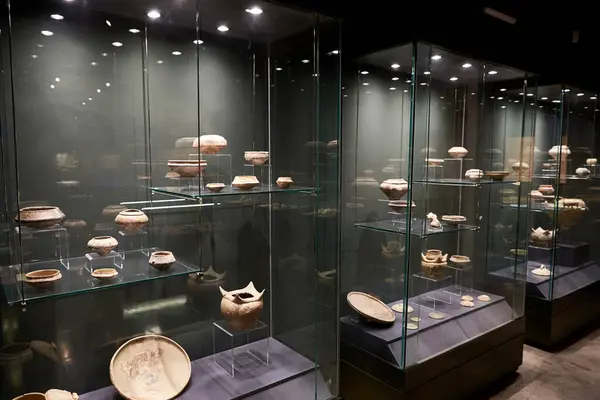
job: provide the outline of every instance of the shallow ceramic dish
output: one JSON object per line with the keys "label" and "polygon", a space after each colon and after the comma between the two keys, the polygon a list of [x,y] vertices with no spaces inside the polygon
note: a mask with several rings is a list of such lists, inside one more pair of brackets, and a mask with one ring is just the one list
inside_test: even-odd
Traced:
{"label": "shallow ceramic dish", "polygon": [[113,279],[114,277],[118,276],[118,272],[113,268],[101,268],[94,270],[91,274],[91,276],[98,279],[102,281],[105,281]]}
{"label": "shallow ceramic dish", "polygon": [[291,177],[280,177],[276,180],[276,183],[280,189],[285,189],[289,187],[293,184],[293,179],[292,181]]}
{"label": "shallow ceramic dish", "polygon": [[118,245],[118,241],[114,237],[108,236],[97,236],[99,237],[94,237],[88,241],[87,246],[99,255],[102,256],[106,256],[111,253],[111,251],[115,249]]}
{"label": "shallow ceramic dish", "polygon": [[115,217],[122,211],[128,208],[122,205],[109,205],[104,208],[102,212],[102,216],[109,217]]}
{"label": "shallow ceramic dish", "polygon": [[366,293],[353,291],[347,294],[347,301],[351,308],[352,308],[359,314],[369,321],[385,324],[390,324],[394,323],[396,316],[392,309],[380,300]]}
{"label": "shallow ceramic dish", "polygon": [[169,160],[167,165],[171,171],[177,173],[181,177],[187,178],[196,177],[202,172],[207,165],[206,160]]}
{"label": "shallow ceramic dish", "polygon": [[224,183],[208,183],[206,186],[206,188],[212,192],[217,193],[223,190],[226,186]]}
{"label": "shallow ceramic dish", "polygon": [[81,219],[68,219],[63,222],[62,226],[68,229],[82,229],[87,227],[87,223],[83,220]]}
{"label": "shallow ceramic dish", "polygon": [[469,257],[468,256],[458,255],[453,255],[450,257],[450,261],[455,264],[465,264],[470,262],[471,261]]}
{"label": "shallow ceramic dish", "polygon": [[30,392],[32,393],[27,393],[17,397],[12,400],[46,400],[46,398],[45,394],[37,392]]}
{"label": "shallow ceramic dish", "polygon": [[265,164],[269,159],[269,152],[267,151],[245,151],[244,156],[245,160],[251,164],[254,165],[259,166]]}
{"label": "shallow ceramic dish", "polygon": [[124,344],[116,351],[111,360],[109,369],[111,382],[120,395],[127,399],[144,400],[169,400],[178,396],[188,384],[191,377],[191,363],[189,357],[183,348],[171,339],[158,335],[145,335],[130,340]]}
{"label": "shallow ceramic dish", "polygon": [[487,176],[493,180],[500,181],[504,180],[506,176],[510,175],[510,171],[486,171],[485,174]]}
{"label": "shallow ceramic dish", "polygon": [[461,223],[462,222],[466,221],[466,217],[459,215],[443,215],[441,219],[450,225],[457,225]]}
{"label": "shallow ceramic dish", "polygon": [[18,222],[27,227],[38,229],[47,228],[60,223],[65,216],[63,212],[58,207],[50,206],[35,206],[31,207],[21,208],[18,216],[14,219]]}
{"label": "shallow ceramic dish", "polygon": [[232,186],[238,188],[236,189],[245,190],[249,190],[257,186],[259,183],[258,179],[254,176],[236,176],[232,182]]}
{"label": "shallow ceramic dish", "polygon": [[119,213],[115,219],[115,223],[116,223],[125,231],[129,233],[135,233],[144,225],[148,222],[148,218],[145,213],[140,210],[134,209],[125,209]]}
{"label": "shallow ceramic dish", "polygon": [[211,154],[215,154],[227,147],[227,140],[223,137],[219,135],[201,135],[198,141],[198,138],[196,138],[193,143],[193,148],[199,148],[201,153]]}
{"label": "shallow ceramic dish", "polygon": [[149,259],[149,264],[156,269],[160,271],[164,271],[170,268],[172,264],[176,261],[174,256],[172,252],[168,251],[157,251],[152,253]]}
{"label": "shallow ceramic dish", "polygon": [[24,281],[28,284],[39,289],[45,289],[51,287],[54,283],[62,278],[60,271],[55,269],[44,269],[30,272],[26,274]]}

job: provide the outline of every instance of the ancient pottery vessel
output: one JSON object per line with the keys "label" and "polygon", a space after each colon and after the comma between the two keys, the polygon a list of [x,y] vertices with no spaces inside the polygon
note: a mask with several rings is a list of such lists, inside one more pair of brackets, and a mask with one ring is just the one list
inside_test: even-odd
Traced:
{"label": "ancient pottery vessel", "polygon": [[544,197],[544,195],[538,190],[531,190],[530,195],[532,201],[536,202],[540,202],[545,200]]}
{"label": "ancient pottery vessel", "polygon": [[112,268],[100,268],[95,270],[91,273],[91,276],[98,279],[102,281],[106,280],[110,280],[119,275],[116,269]]}
{"label": "ancient pottery vessel", "polygon": [[29,207],[21,208],[18,216],[14,218],[18,222],[27,227],[38,229],[48,228],[61,222],[65,215],[58,207],[50,206],[35,206]]}
{"label": "ancient pottery vessel", "polygon": [[493,180],[498,181],[500,181],[505,180],[503,179],[511,173],[508,171],[486,171],[485,174],[487,176]]}
{"label": "ancient pottery vessel", "polygon": [[586,165],[589,166],[596,166],[597,164],[597,159],[595,158],[590,158],[586,159]]}
{"label": "ancient pottery vessel", "polygon": [[468,256],[458,255],[452,255],[449,260],[453,263],[456,264],[465,264],[470,262],[471,261],[469,257]]}
{"label": "ancient pottery vessel", "polygon": [[478,169],[470,169],[466,171],[465,176],[467,178],[471,180],[472,181],[479,181],[483,176],[484,175],[482,170]]}
{"label": "ancient pottery vessel", "polygon": [[163,271],[166,270],[176,261],[174,255],[169,251],[158,251],[151,253],[149,260],[149,264],[159,271]]}
{"label": "ancient pottery vessel", "polygon": [[399,256],[404,253],[405,249],[401,242],[395,241],[390,241],[385,245],[381,244],[381,249],[382,247],[381,253],[384,257],[389,258],[395,258]]}
{"label": "ancient pottery vessel", "polygon": [[554,194],[554,189],[552,185],[541,185],[538,187],[538,191],[542,193],[544,195],[550,195]]}
{"label": "ancient pottery vessel", "polygon": [[382,301],[371,295],[366,293],[353,291],[348,293],[347,297],[347,301],[351,308],[355,310],[359,314],[371,322],[375,322],[385,324],[390,324],[394,323],[396,316],[394,312],[384,303]]}
{"label": "ancient pottery vessel", "polygon": [[545,265],[541,265],[541,266],[531,271],[535,275],[547,277],[546,276],[551,276],[551,272]]}
{"label": "ancient pottery vessel", "polygon": [[106,256],[111,253],[111,251],[117,247],[118,241],[114,237],[108,236],[97,236],[99,237],[94,237],[88,241],[87,246],[90,248],[100,256]]}
{"label": "ancient pottery vessel", "polygon": [[152,334],[137,337],[128,341],[119,348],[112,357],[109,368],[111,382],[119,394],[125,399],[146,400],[168,400],[176,398],[187,386],[191,377],[191,362],[185,350],[175,342],[167,337]]}
{"label": "ancient pottery vessel", "polygon": [[87,223],[84,220],[80,219],[68,219],[64,221],[62,225],[66,228],[69,229],[82,229],[87,227]]}
{"label": "ancient pottery vessel", "polygon": [[558,208],[567,208],[582,209],[586,209],[586,204],[584,200],[576,198],[563,198],[558,201]]}
{"label": "ancient pottery vessel", "polygon": [[425,162],[428,166],[439,166],[443,165],[444,161],[443,159],[433,158],[427,158],[426,157]]}
{"label": "ancient pottery vessel", "polygon": [[258,292],[251,281],[247,287],[229,292],[219,287],[222,295],[221,306],[221,312],[223,316],[228,322],[231,327],[236,330],[244,330],[254,327],[259,317],[263,307],[263,295],[265,290]]}
{"label": "ancient pottery vessel", "polygon": [[208,183],[206,186],[206,188],[215,193],[219,192],[225,188],[227,186],[223,183]]}
{"label": "ancient pottery vessel", "polygon": [[551,148],[548,152],[551,158],[556,160],[559,156],[560,153],[560,159],[567,159],[565,158],[571,154],[571,152],[567,145],[556,145]]}
{"label": "ancient pottery vessel", "polygon": [[201,135],[199,139],[197,138],[194,140],[193,145],[194,148],[199,148],[201,153],[211,154],[215,154],[227,147],[227,140],[223,137],[219,135]]}
{"label": "ancient pottery vessel", "polygon": [[46,400],[46,398],[45,394],[37,392],[30,392],[32,393],[27,393],[17,397],[12,400]]}
{"label": "ancient pottery vessel", "polygon": [[[408,207],[408,205],[407,200],[392,200],[394,201],[389,201],[388,206],[395,212],[400,213],[405,211]],[[413,200],[411,207],[416,207],[416,205]]]}
{"label": "ancient pottery vessel", "polygon": [[251,164],[254,165],[262,165],[266,163],[269,159],[269,152],[267,151],[245,151],[244,156],[245,160]]}
{"label": "ancient pottery vessel", "polygon": [[542,247],[550,247],[552,241],[554,236],[554,231],[547,230],[540,227],[532,230],[531,237],[531,241],[536,245]]}
{"label": "ancient pottery vessel", "polygon": [[241,190],[249,190],[253,188],[259,184],[259,183],[258,179],[254,176],[236,176],[231,185]]}
{"label": "ancient pottery vessel", "polygon": [[447,266],[447,260],[448,254],[442,255],[441,250],[431,249],[427,250],[425,254],[421,254],[422,258],[421,267],[422,265],[422,271],[425,276],[433,278],[437,278],[442,277]]}
{"label": "ancient pottery vessel", "polygon": [[64,390],[54,389],[49,389],[45,394],[45,396],[46,400],[77,400],[80,398],[79,397],[76,393],[72,393]]}
{"label": "ancient pottery vessel", "polygon": [[584,177],[590,174],[592,172],[588,169],[583,167],[578,167],[575,172],[577,176]]}
{"label": "ancient pottery vessel", "polygon": [[134,233],[138,231],[142,226],[148,222],[148,218],[145,213],[140,210],[134,209],[127,209],[120,212],[115,219],[115,223],[116,223],[126,232],[130,233]]}
{"label": "ancient pottery vessel", "polygon": [[442,215],[442,220],[450,225],[454,225],[455,226],[461,223],[462,222],[466,221],[466,217],[459,215]]}
{"label": "ancient pottery vessel", "polygon": [[293,179],[292,181],[291,177],[279,177],[276,181],[277,186],[282,189],[283,189],[290,187],[293,183]]}
{"label": "ancient pottery vessel", "polygon": [[126,207],[122,205],[109,205],[104,208],[102,212],[102,216],[109,217],[115,217],[122,211],[126,209]]}
{"label": "ancient pottery vessel", "polygon": [[54,283],[62,278],[60,271],[56,269],[44,269],[27,273],[25,276],[24,281],[29,284],[39,289],[43,289],[51,287]]}
{"label": "ancient pottery vessel", "polygon": [[387,196],[389,200],[399,200],[407,194],[408,190],[408,183],[403,179],[387,179],[379,185],[379,186],[383,193]]}
{"label": "ancient pottery vessel", "polygon": [[437,215],[431,212],[426,215],[426,216],[429,221],[430,225],[431,226],[435,228],[440,228],[441,226],[441,224],[438,219]]}
{"label": "ancient pottery vessel", "polygon": [[514,172],[516,173],[520,172],[524,172],[528,171],[530,167],[527,163],[523,162],[514,162],[511,167]]}
{"label": "ancient pottery vessel", "polygon": [[467,149],[466,149],[463,147],[453,147],[449,149],[448,152],[452,158],[461,158],[465,157],[468,153]]}
{"label": "ancient pottery vessel", "polygon": [[[379,186],[379,184],[376,179],[370,176],[358,176],[351,184],[352,186],[361,187],[375,187]],[[373,171],[367,170],[369,171],[365,171],[365,173],[373,173]]]}
{"label": "ancient pottery vessel", "polygon": [[203,169],[207,166],[206,160],[169,160],[167,165],[171,171],[177,173],[181,177],[187,178],[192,177],[197,177]]}

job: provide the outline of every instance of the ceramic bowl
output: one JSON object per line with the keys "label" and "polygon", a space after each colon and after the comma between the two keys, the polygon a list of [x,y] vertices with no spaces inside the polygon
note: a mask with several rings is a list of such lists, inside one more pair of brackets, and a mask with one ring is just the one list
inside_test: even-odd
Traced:
{"label": "ceramic bowl", "polygon": [[586,165],[589,166],[596,166],[598,161],[597,160],[596,158],[590,158],[586,159]]}
{"label": "ceramic bowl", "polygon": [[509,171],[486,171],[485,174],[487,176],[493,180],[497,181],[501,181],[505,179],[510,173]]}
{"label": "ceramic bowl", "polygon": [[470,169],[466,171],[465,176],[467,178],[475,182],[479,181],[483,176],[484,175],[482,170],[478,169]]}
{"label": "ceramic bowl", "polygon": [[201,135],[198,141],[198,138],[196,138],[193,143],[193,148],[199,148],[201,153],[211,154],[215,154],[219,152],[227,147],[227,140],[223,137],[219,135]]}
{"label": "ceramic bowl", "polygon": [[181,177],[188,178],[193,177],[197,177],[204,169],[207,165],[206,160],[169,160],[167,165],[171,171],[177,173]]}
{"label": "ceramic bowl", "polygon": [[94,237],[88,241],[87,246],[99,255],[102,256],[106,256],[111,253],[111,251],[115,249],[118,245],[118,241],[114,237],[108,236],[98,236]]}
{"label": "ceramic bowl", "polygon": [[106,281],[111,280],[117,276],[118,276],[118,273],[116,269],[112,268],[101,268],[94,270],[91,274],[91,276],[102,281]]}
{"label": "ceramic bowl", "polygon": [[468,256],[460,255],[452,255],[449,260],[453,263],[456,264],[465,264],[470,262],[471,261],[469,257]]}
{"label": "ceramic bowl", "polygon": [[35,206],[31,207],[20,208],[19,215],[14,219],[29,228],[41,229],[50,227],[60,223],[65,216],[63,212],[58,207],[50,206]]}
{"label": "ceramic bowl", "polygon": [[127,209],[120,212],[115,219],[115,223],[117,223],[125,232],[130,233],[135,233],[144,225],[148,222],[148,218],[145,213],[140,210],[134,209]]}
{"label": "ceramic bowl", "polygon": [[588,169],[583,167],[578,167],[575,172],[577,176],[584,177],[590,174],[592,172]]}
{"label": "ceramic bowl", "polygon": [[160,271],[164,271],[170,268],[172,264],[176,261],[174,256],[172,252],[168,251],[156,251],[151,254],[149,260],[149,264],[156,269]]}
{"label": "ceramic bowl", "polygon": [[450,225],[457,225],[461,223],[462,222],[466,221],[466,217],[459,215],[443,215],[441,219]]}
{"label": "ceramic bowl", "polygon": [[68,219],[63,222],[62,226],[68,229],[83,229],[87,227],[87,223],[83,220],[81,219]]}
{"label": "ceramic bowl", "polygon": [[28,284],[39,289],[45,289],[51,287],[54,283],[62,278],[60,271],[56,269],[44,269],[30,272],[26,274],[24,281]]}
{"label": "ceramic bowl", "polygon": [[547,196],[550,195],[554,194],[554,189],[552,185],[541,185],[538,187],[538,191]]}
{"label": "ceramic bowl", "polygon": [[207,189],[214,193],[217,193],[223,190],[226,186],[224,183],[208,183],[206,186]]}
{"label": "ceramic bowl", "polygon": [[259,184],[259,183],[258,179],[254,176],[236,176],[232,182],[232,186],[238,188],[236,189],[245,190],[249,190],[253,188]]}
{"label": "ceramic bowl", "polygon": [[266,163],[269,159],[269,152],[267,151],[245,151],[244,156],[245,160],[250,163],[254,165],[262,165]]}
{"label": "ceramic bowl", "polygon": [[292,181],[291,177],[279,177],[276,182],[277,186],[282,189],[283,189],[290,187],[293,183],[293,179]]}
{"label": "ceramic bowl", "polygon": [[467,149],[466,149],[463,147],[453,147],[447,151],[452,158],[461,158],[465,157],[468,153]]}

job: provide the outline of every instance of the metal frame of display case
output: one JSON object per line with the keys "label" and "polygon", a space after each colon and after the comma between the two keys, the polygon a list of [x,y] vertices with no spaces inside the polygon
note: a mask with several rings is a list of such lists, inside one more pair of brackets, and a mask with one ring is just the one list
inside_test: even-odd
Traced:
{"label": "metal frame of display case", "polygon": [[[526,73],[465,57],[426,43],[414,42],[406,45],[375,51],[356,59],[345,68],[344,125],[344,198],[341,309],[341,395],[348,400],[376,397],[380,399],[464,398],[518,368],[521,363],[525,329],[524,312],[525,285],[518,277],[525,267],[521,254],[526,245],[530,172],[524,165],[531,162],[533,123],[528,117],[531,77]],[[369,314],[369,308],[357,314],[357,305],[345,301],[349,292],[365,292],[385,304],[373,307],[383,315],[395,314],[395,322],[377,323],[377,314]],[[405,179],[406,189],[400,196],[388,196],[380,186],[386,179]],[[516,101],[492,93],[517,89],[521,97]],[[441,255],[431,254],[438,266],[422,258],[428,249],[441,249]],[[467,148],[468,154],[456,157],[446,151],[455,146]],[[481,169],[483,176],[473,180],[465,174],[468,169]],[[451,255],[467,255],[471,260],[464,264],[450,259]],[[495,277],[494,272],[505,269],[512,271],[509,277]],[[459,214],[465,219],[454,223],[443,216]],[[429,212],[436,213],[440,224],[432,223]],[[505,171],[502,179],[487,172]]]}
{"label": "metal frame of display case", "polygon": [[[534,169],[532,176],[532,190],[538,189],[540,185],[550,185],[552,191],[541,197],[535,191],[530,197],[530,228],[544,230],[549,236],[531,234],[528,246],[526,276],[521,277],[527,283],[526,317],[526,338],[528,343],[541,347],[551,348],[561,344],[596,321],[600,315],[596,307],[582,307],[600,303],[600,267],[597,262],[599,256],[590,233],[594,231],[597,200],[596,183],[599,178],[597,167],[592,159],[598,154],[597,133],[598,104],[595,93],[563,84],[546,85],[540,82],[536,88],[535,104],[531,114],[535,121]],[[568,150],[562,151],[557,146],[567,146]],[[508,96],[518,95],[514,92],[504,94]]]}
{"label": "metal frame of display case", "polygon": [[[239,0],[195,1],[159,5],[146,1],[123,1],[114,4],[99,0],[80,2],[41,0],[34,5],[14,4],[2,14],[0,55],[3,63],[1,137],[3,239],[7,239],[10,255],[0,265],[2,329],[0,347],[2,399],[57,387],[79,393],[82,400],[112,399],[122,391],[112,386],[111,354],[133,337],[144,334],[165,335],[180,345],[191,358],[192,379],[180,396],[197,399],[336,398],[338,391],[338,232],[340,108],[340,21],[272,2],[250,5]],[[228,320],[224,291],[245,288],[236,299],[250,297],[250,281],[262,292],[258,317],[251,326],[240,327]],[[25,205],[58,205],[69,219],[39,230],[13,219]],[[140,209],[149,217],[138,231],[115,223],[115,216],[124,208]],[[27,284],[25,273],[48,268],[60,270],[62,278],[43,287]],[[88,239],[99,235],[116,237],[120,244],[105,255],[87,248]],[[194,144],[208,134],[218,134],[228,141],[218,152]],[[163,269],[153,267],[152,251],[171,250],[176,260]],[[236,176],[255,176],[260,183],[250,189],[232,184]],[[96,279],[91,272],[106,267],[115,269],[119,275],[109,280]],[[14,350],[15,337],[24,342],[28,358],[3,354]],[[251,151],[268,151],[266,162],[256,162],[244,153]],[[181,170],[171,159],[182,165],[201,164],[197,171]],[[225,183],[223,190],[211,192],[207,183]],[[280,186],[277,178],[290,176],[294,183]],[[55,362],[50,367],[42,356],[34,357],[31,348]],[[44,377],[40,380],[28,379],[32,371]]]}

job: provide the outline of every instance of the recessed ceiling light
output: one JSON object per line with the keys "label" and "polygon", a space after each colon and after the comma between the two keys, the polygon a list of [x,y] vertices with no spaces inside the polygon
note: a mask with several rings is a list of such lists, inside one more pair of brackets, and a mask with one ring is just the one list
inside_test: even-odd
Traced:
{"label": "recessed ceiling light", "polygon": [[90,65],[95,66],[99,65],[96,63],[98,62],[91,62]]}
{"label": "recessed ceiling light", "polygon": [[528,93],[527,96],[534,96],[534,94],[532,93]]}
{"label": "recessed ceiling light", "polygon": [[179,56],[183,54],[179,51],[174,51],[173,50],[172,55]]}
{"label": "recessed ceiling light", "polygon": [[333,55],[337,55],[341,52],[338,50],[334,50],[329,53]]}
{"label": "recessed ceiling light", "polygon": [[456,77],[452,77],[448,80],[452,81],[456,81],[459,79]]}
{"label": "recessed ceiling light", "polygon": [[429,75],[432,73],[429,71],[424,71],[423,74],[425,75]]}
{"label": "recessed ceiling light", "polygon": [[203,41],[198,39],[197,39],[193,41],[193,43],[198,45],[203,44]]}
{"label": "recessed ceiling light", "polygon": [[38,58],[38,55],[34,54],[33,55],[32,53],[31,58],[36,59]]}
{"label": "recessed ceiling light", "polygon": [[565,89],[562,91],[566,92],[570,92],[572,90],[570,89]]}
{"label": "recessed ceiling light", "polygon": [[276,71],[281,71],[284,69],[282,67],[278,67],[277,66]]}
{"label": "recessed ceiling light", "polygon": [[163,60],[159,60],[158,59],[157,64],[162,64],[165,62]]}
{"label": "recessed ceiling light", "polygon": [[112,85],[108,82],[107,81],[105,85],[107,86],[105,87],[109,87]]}
{"label": "recessed ceiling light", "polygon": [[52,36],[53,34],[53,32],[52,31],[44,30],[40,32],[42,33],[41,34],[45,36]]}
{"label": "recessed ceiling light", "polygon": [[495,96],[490,96],[491,99],[495,99]]}
{"label": "recessed ceiling light", "polygon": [[426,82],[422,82],[421,81],[420,85],[424,86],[428,84]]}
{"label": "recessed ceiling light", "polygon": [[135,34],[140,33],[140,30],[135,28],[131,28],[133,29],[129,29],[129,32]]}
{"label": "recessed ceiling light", "polygon": [[395,91],[396,89],[396,87],[390,87],[389,90],[391,91]]}
{"label": "recessed ceiling light", "polygon": [[468,63],[466,63],[461,66],[464,68],[468,68],[472,67],[472,64]]}
{"label": "recessed ceiling light", "polygon": [[443,57],[440,55],[433,55],[431,58],[431,59],[436,61],[441,59]]}
{"label": "recessed ceiling light", "polygon": [[90,97],[87,99],[90,101],[92,101],[92,98]]}
{"label": "recessed ceiling light", "polygon": [[595,96],[591,96],[590,98],[591,100],[595,100],[598,98]]}
{"label": "recessed ceiling light", "polygon": [[507,90],[506,88],[501,88],[500,91],[503,92]]}
{"label": "recessed ceiling light", "polygon": [[406,89],[404,89],[403,92],[406,93],[409,91]]}
{"label": "recessed ceiling light", "polygon": [[109,20],[105,20],[105,22],[110,28],[112,26],[111,22]]}
{"label": "recessed ceiling light", "polygon": [[301,62],[306,64],[310,62],[310,60],[308,59],[303,59]]}
{"label": "recessed ceiling light", "polygon": [[42,44],[36,44],[36,47],[42,48],[45,46]]}
{"label": "recessed ceiling light", "polygon": [[107,55],[108,57],[108,53],[102,53],[102,56],[106,57]]}
{"label": "recessed ceiling light", "polygon": [[577,93],[578,98],[579,97],[584,95],[584,93]]}
{"label": "recessed ceiling light", "polygon": [[473,96],[477,93],[472,92],[471,95]]}
{"label": "recessed ceiling light", "polygon": [[585,105],[584,109],[588,109],[587,105],[586,107]]}
{"label": "recessed ceiling light", "polygon": [[514,103],[519,103],[519,100],[515,100]]}
{"label": "recessed ceiling light", "polygon": [[55,20],[62,20],[65,18],[62,15],[58,14],[52,14],[50,17]]}
{"label": "recessed ceiling light", "polygon": [[506,105],[501,106],[502,109],[505,109],[506,107]]}
{"label": "recessed ceiling light", "polygon": [[255,7],[245,9],[245,11],[251,14],[255,15],[259,15],[263,13],[263,10],[260,8],[256,6],[253,6]]}
{"label": "recessed ceiling light", "polygon": [[101,93],[101,89],[98,88],[97,91],[97,93]]}
{"label": "recessed ceiling light", "polygon": [[113,42],[112,45],[116,47],[120,47],[124,45],[120,42]]}
{"label": "recessed ceiling light", "polygon": [[362,84],[362,85],[367,86],[370,84],[366,82],[365,82],[363,83]]}
{"label": "recessed ceiling light", "polygon": [[541,100],[548,100],[548,97],[541,97]]}
{"label": "recessed ceiling light", "polygon": [[521,92],[520,91],[519,96],[523,96],[524,94],[525,93]]}
{"label": "recessed ceiling light", "polygon": [[60,82],[60,78],[58,77],[57,76],[54,80],[56,81],[54,82]]}
{"label": "recessed ceiling light", "polygon": [[440,99],[444,99],[444,96],[440,96]]}
{"label": "recessed ceiling light", "polygon": [[225,25],[221,25],[217,27],[217,30],[221,32],[225,32],[229,31],[229,28]]}
{"label": "recessed ceiling light", "polygon": [[501,100],[503,99],[503,97],[499,97],[496,99]]}
{"label": "recessed ceiling light", "polygon": [[81,102],[83,103],[81,104],[85,106],[87,104],[85,102]]}
{"label": "recessed ceiling light", "polygon": [[554,100],[551,102],[555,103],[559,103],[562,101],[558,100]]}
{"label": "recessed ceiling light", "polygon": [[363,75],[365,75],[369,74],[369,71],[361,71],[360,73]]}
{"label": "recessed ceiling light", "polygon": [[489,71],[488,74],[490,75],[494,75],[498,73],[497,71],[493,70],[491,71]]}
{"label": "recessed ceiling light", "polygon": [[396,81],[400,79],[397,77],[392,77],[391,79],[392,81]]}
{"label": "recessed ceiling light", "polygon": [[152,19],[156,19],[161,17],[161,14],[156,10],[152,10],[147,13],[147,16]]}
{"label": "recessed ceiling light", "polygon": [[410,83],[413,81],[410,80],[406,80],[406,83]]}
{"label": "recessed ceiling light", "polygon": [[50,87],[52,89],[56,88],[55,87],[55,85],[51,84]]}
{"label": "recessed ceiling light", "polygon": [[400,65],[396,63],[395,63],[391,65],[391,68],[396,69],[400,68]]}

